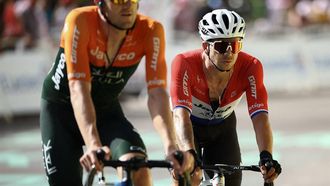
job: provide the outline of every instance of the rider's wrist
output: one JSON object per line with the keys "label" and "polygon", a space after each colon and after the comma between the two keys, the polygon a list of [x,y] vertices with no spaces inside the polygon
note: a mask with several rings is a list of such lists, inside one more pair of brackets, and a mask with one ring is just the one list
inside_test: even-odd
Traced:
{"label": "rider's wrist", "polygon": [[190,149],[185,152],[189,152],[194,158],[195,163],[196,162],[198,157],[196,150],[192,149]]}
{"label": "rider's wrist", "polygon": [[260,152],[260,159],[271,159],[272,161],[273,158],[271,153],[266,150],[262,150],[264,151]]}
{"label": "rider's wrist", "polygon": [[194,158],[194,165],[193,169],[190,174],[192,175],[195,171],[198,165],[198,159],[199,161],[198,156],[196,150],[192,149],[190,149],[185,152],[189,152]]}

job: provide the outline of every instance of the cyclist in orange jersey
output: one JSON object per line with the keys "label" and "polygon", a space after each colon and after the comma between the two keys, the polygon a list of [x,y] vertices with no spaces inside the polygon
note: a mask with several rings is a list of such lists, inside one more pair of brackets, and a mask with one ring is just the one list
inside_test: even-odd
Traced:
{"label": "cyclist in orange jersey", "polygon": [[[146,60],[146,82],[148,90],[148,107],[154,126],[159,133],[163,142],[166,157],[174,163],[174,168],[179,171],[180,167],[174,157],[172,152],[177,151],[166,86],[165,38],[163,26],[157,21],[138,13],[138,0],[95,0],[96,6],[83,7],[74,9],[67,15],[61,36],[60,46],[55,62],[44,81],[42,93],[40,120],[42,138],[44,163],[49,185],[82,185],[82,168],[89,170],[94,166],[98,171],[102,168],[96,157],[95,151],[102,149],[106,152],[106,158],[126,160],[136,156],[147,157],[146,149],[141,137],[134,127],[126,118],[119,103],[118,96],[144,56]],[[134,185],[148,186],[152,184],[150,173],[146,167],[133,172]],[[81,146],[86,145],[85,153]]]}
{"label": "cyclist in orange jersey", "polygon": [[[173,107],[174,123],[177,135],[177,139],[181,150],[191,153],[185,160],[183,164],[183,169],[187,169],[191,171],[193,176],[194,185],[198,185],[200,181],[201,171],[197,169],[194,173],[196,162],[200,157],[203,163],[208,164],[223,164],[240,165],[241,161],[241,156],[236,129],[236,118],[234,110],[245,93],[247,100],[248,109],[254,128],[257,142],[260,153],[260,159],[261,171],[266,182],[271,182],[281,173],[281,166],[272,156],[273,145],[272,130],[269,122],[267,92],[263,82],[263,71],[261,62],[256,58],[242,51],[241,52],[242,40],[245,35],[245,24],[244,19],[235,12],[224,9],[218,9],[204,15],[199,24],[199,33],[202,39],[202,48],[178,54],[174,59],[172,64],[170,94]],[[226,177],[226,185],[235,186],[241,185],[242,176],[240,171]],[[209,176],[213,178],[213,173],[208,171]],[[268,165],[267,170],[265,165]]]}

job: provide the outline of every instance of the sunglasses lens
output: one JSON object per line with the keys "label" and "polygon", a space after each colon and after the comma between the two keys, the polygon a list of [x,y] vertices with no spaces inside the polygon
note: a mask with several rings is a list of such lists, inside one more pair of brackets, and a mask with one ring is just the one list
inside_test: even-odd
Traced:
{"label": "sunglasses lens", "polygon": [[228,42],[215,42],[214,45],[214,49],[220,53],[222,54],[225,53],[229,44]]}
{"label": "sunglasses lens", "polygon": [[226,52],[229,45],[231,46],[232,53],[238,53],[241,48],[241,43],[240,41],[226,42],[220,41],[222,42],[214,42],[213,45],[215,50],[222,54],[224,54]]}

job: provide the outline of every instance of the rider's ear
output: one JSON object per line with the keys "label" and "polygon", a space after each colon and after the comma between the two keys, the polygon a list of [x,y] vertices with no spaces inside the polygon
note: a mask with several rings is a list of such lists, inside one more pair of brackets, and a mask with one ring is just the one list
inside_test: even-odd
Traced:
{"label": "rider's ear", "polygon": [[203,41],[202,46],[204,51],[208,54],[209,54],[209,44],[207,42]]}
{"label": "rider's ear", "polygon": [[204,41],[203,40],[202,46],[204,50],[208,50],[208,43]]}

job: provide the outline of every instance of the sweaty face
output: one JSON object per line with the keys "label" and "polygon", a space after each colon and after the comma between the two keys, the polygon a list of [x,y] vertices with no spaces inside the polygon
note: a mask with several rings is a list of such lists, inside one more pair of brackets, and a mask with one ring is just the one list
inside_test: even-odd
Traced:
{"label": "sweaty face", "polygon": [[210,58],[220,69],[225,70],[230,70],[234,65],[236,61],[239,52],[241,48],[241,39],[239,38],[231,38],[229,39],[218,39],[214,41],[210,41],[208,42],[209,52],[209,56]]}
{"label": "sweaty face", "polygon": [[110,0],[106,0],[106,7],[105,12],[107,13],[108,17],[113,24],[119,27],[124,29],[128,29],[132,27],[134,24],[136,19],[138,7],[138,1],[127,0],[126,2],[122,3],[115,3],[114,1]]}

